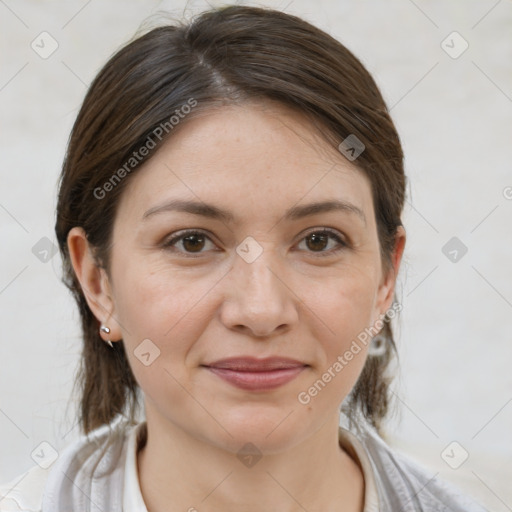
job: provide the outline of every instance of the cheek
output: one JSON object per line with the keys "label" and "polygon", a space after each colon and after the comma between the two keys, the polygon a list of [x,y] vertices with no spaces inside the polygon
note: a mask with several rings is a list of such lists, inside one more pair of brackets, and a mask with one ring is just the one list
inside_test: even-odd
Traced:
{"label": "cheek", "polygon": [[330,335],[321,337],[329,341],[328,346],[337,349],[343,349],[344,345],[354,339],[369,326],[373,317],[377,289],[375,281],[372,275],[354,271],[347,272],[341,277],[334,277],[324,282],[322,286],[310,287],[307,304],[320,320],[318,324],[325,327],[324,332]]}
{"label": "cheek", "polygon": [[187,396],[180,383],[186,383],[189,377],[188,356],[204,330],[208,316],[204,309],[205,303],[200,300],[205,294],[204,286],[198,281],[185,283],[183,279],[167,278],[162,274],[141,274],[126,280],[119,290],[118,310],[119,320],[122,324],[123,340],[131,369],[137,382],[147,397],[157,403],[173,403],[185,407],[187,403]]}
{"label": "cheek", "polygon": [[[318,318],[317,329],[312,336],[319,342],[320,353],[319,358],[320,364],[311,383],[316,388],[311,390],[313,396],[318,396],[319,400],[315,400],[317,405],[331,401],[333,394],[343,399],[356,382],[366,360],[369,339],[364,339],[365,330],[371,325],[375,300],[375,282],[371,277],[354,272],[352,275],[330,280],[328,285],[320,289],[314,288],[308,297],[307,304]],[[329,391],[319,393],[325,387]]]}
{"label": "cheek", "polygon": [[151,335],[160,340],[176,335],[189,315],[194,316],[196,308],[212,286],[210,279],[198,278],[191,274],[185,269],[171,269],[167,266],[139,258],[131,262],[125,262],[124,269],[122,264],[118,265],[116,293],[116,308],[120,321],[124,323],[129,336],[133,333],[139,336],[150,337]]}
{"label": "cheek", "polygon": [[[174,372],[184,372],[185,359],[193,341],[199,338],[208,320],[208,314],[205,310],[208,304],[207,296],[213,285],[209,279],[192,279],[182,274],[151,270],[145,271],[143,266],[139,265],[138,270],[135,265],[130,272],[124,272],[125,278],[119,280],[116,289],[116,311],[123,335],[123,339],[135,373],[140,364],[136,359],[141,343],[145,343],[151,349],[153,343],[161,353],[150,367],[154,369],[159,366],[169,367]],[[143,340],[151,340],[150,344]]]}

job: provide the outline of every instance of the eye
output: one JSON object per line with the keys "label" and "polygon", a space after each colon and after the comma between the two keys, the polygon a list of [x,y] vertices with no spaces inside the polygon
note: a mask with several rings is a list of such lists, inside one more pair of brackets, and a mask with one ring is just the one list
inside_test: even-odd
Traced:
{"label": "eye", "polygon": [[[349,246],[336,231],[324,228],[320,230],[312,231],[301,240],[301,243],[305,242],[309,252],[316,253],[315,256],[329,256]],[[208,243],[215,247],[209,236],[204,232],[196,230],[188,230],[177,234],[163,243],[163,247],[176,252],[180,252],[188,257],[194,257],[195,254],[199,255],[204,252],[203,250]],[[330,240],[334,242],[334,246],[327,250]]]}
{"label": "eye", "polygon": [[[307,247],[312,250],[307,252],[319,253],[314,255],[322,257],[331,255],[349,246],[335,230],[325,229],[312,231],[304,237],[301,243],[304,241]],[[329,250],[325,250],[329,245],[329,239],[334,240],[334,247]]]}
{"label": "eye", "polygon": [[175,251],[177,246],[181,246],[184,250],[180,250],[177,252],[182,252],[188,255],[196,254],[200,254],[206,243],[208,241],[213,245],[209,237],[203,232],[195,230],[188,230],[181,233],[164,242],[163,246],[166,248],[170,248]]}

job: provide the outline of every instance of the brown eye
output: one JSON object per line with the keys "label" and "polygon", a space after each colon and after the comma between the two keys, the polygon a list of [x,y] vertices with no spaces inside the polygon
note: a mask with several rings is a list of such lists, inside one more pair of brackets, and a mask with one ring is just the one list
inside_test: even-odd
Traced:
{"label": "brown eye", "polygon": [[328,243],[329,236],[322,233],[314,233],[305,238],[309,241],[307,243],[307,247],[315,251],[320,251],[324,250]]}
{"label": "brown eye", "polygon": [[[164,243],[163,247],[174,252],[180,253],[185,256],[201,255],[203,253],[208,252],[207,245],[209,242],[214,248],[215,246],[208,235],[200,231],[189,230],[177,235],[173,237]],[[307,252],[313,253],[317,256],[329,256],[349,246],[338,233],[334,231],[324,229],[315,231],[310,233],[302,239],[301,243],[305,242]]]}
{"label": "brown eye", "polygon": [[200,251],[204,245],[205,241],[205,236],[198,234],[192,234],[186,236],[182,238],[182,242],[183,246],[187,251],[196,252]]}
{"label": "brown eye", "polygon": [[[325,230],[319,230],[309,233],[303,240],[305,243],[308,252],[318,253],[317,256],[328,256],[348,246],[348,245],[337,232],[323,229]],[[334,248],[331,243],[331,249],[328,248],[331,240],[335,240]]]}
{"label": "brown eye", "polygon": [[186,255],[199,254],[207,251],[203,251],[208,241],[213,245],[209,237],[205,234],[199,231],[187,231],[173,237],[163,244],[164,247],[173,250],[173,251],[182,253]]}

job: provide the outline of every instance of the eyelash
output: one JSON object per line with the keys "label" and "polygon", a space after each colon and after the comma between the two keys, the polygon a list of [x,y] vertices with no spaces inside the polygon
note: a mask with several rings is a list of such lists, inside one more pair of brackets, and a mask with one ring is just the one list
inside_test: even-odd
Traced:
{"label": "eyelash", "polygon": [[[306,239],[309,236],[316,234],[330,235],[339,245],[335,248],[328,251],[321,251],[316,253],[313,251],[308,251],[316,257],[323,257],[330,256],[339,252],[339,251],[349,247],[349,244],[342,239],[342,238],[337,232],[327,228],[311,231],[302,238],[299,243]],[[171,238],[163,243],[163,248],[175,251],[174,244],[190,235],[201,235],[211,241],[210,237],[205,232],[198,230],[186,230]],[[201,257],[202,253],[190,253],[179,251],[186,257],[195,258]]]}

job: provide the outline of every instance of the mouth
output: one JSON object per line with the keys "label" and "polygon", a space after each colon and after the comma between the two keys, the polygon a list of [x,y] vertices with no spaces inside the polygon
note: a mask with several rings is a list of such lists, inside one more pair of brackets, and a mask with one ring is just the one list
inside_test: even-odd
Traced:
{"label": "mouth", "polygon": [[246,390],[257,391],[262,391],[274,389],[283,385],[289,382],[295,378],[304,370],[310,366],[299,361],[287,358],[271,358],[259,359],[251,357],[240,357],[236,358],[224,359],[205,365],[201,365],[207,370],[236,387]]}

